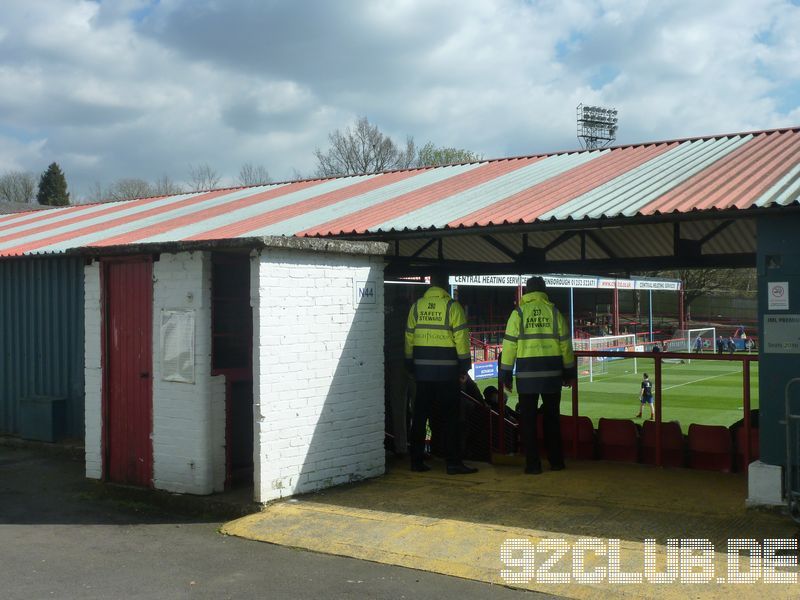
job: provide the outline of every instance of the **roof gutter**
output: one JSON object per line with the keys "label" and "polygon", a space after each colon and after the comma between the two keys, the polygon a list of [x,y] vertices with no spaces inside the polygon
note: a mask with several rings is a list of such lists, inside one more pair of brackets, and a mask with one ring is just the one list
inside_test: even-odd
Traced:
{"label": "roof gutter", "polygon": [[49,256],[76,256],[93,257],[185,252],[211,250],[250,250],[283,249],[340,254],[352,254],[383,256],[387,253],[388,243],[373,241],[355,241],[321,238],[300,238],[281,236],[236,238],[212,240],[171,241],[163,242],[138,243],[110,246],[91,246],[69,249],[63,252],[50,254]]}

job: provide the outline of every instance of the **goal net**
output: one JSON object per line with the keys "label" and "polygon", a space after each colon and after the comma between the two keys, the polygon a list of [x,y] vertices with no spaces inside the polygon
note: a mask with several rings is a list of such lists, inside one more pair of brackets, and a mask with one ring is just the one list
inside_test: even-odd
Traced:
{"label": "goal net", "polygon": [[701,353],[705,352],[712,353],[716,352],[716,330],[713,326],[708,328],[684,329],[676,331],[675,338],[671,341],[669,351],[674,352],[694,352]]}
{"label": "goal net", "polygon": [[[637,373],[637,358],[618,357],[578,357],[578,369],[579,375],[588,376],[590,381],[593,381],[595,376],[618,371],[622,372],[632,370],[633,373]],[[635,333],[623,335],[594,337],[573,340],[573,346],[575,350],[625,352],[644,351],[644,346],[637,345]]]}

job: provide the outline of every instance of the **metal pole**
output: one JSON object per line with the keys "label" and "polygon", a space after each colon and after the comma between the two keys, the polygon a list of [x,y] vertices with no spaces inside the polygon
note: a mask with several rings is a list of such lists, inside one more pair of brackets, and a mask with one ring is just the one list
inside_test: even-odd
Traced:
{"label": "metal pole", "polygon": [[649,289],[649,332],[650,342],[654,342],[653,327],[653,291]]}
{"label": "metal pole", "polygon": [[576,376],[572,390],[572,406],[573,428],[573,459],[578,459],[578,435],[579,431],[578,424],[578,415],[579,411],[578,400],[578,379]]}
{"label": "metal pole", "polygon": [[743,453],[744,463],[744,472],[747,473],[749,468],[751,443],[750,402],[750,362],[747,358],[743,357],[743,410],[744,412],[743,417],[745,432],[744,436],[745,446]]}
{"label": "metal pole", "polygon": [[619,291],[615,286],[613,293],[613,318],[614,322],[613,333],[615,335],[619,335],[620,331],[619,324]]}
{"label": "metal pole", "polygon": [[685,302],[684,287],[684,283],[685,282],[681,281],[681,288],[679,292],[678,320],[679,324],[679,329],[686,329],[685,312]]}
{"label": "metal pole", "polygon": [[573,287],[568,288],[570,292],[569,299],[570,323],[571,339],[573,340],[575,339],[574,328],[574,300]]}
{"label": "metal pole", "polygon": [[501,454],[505,454],[505,396],[502,372],[500,368],[501,364],[502,352],[500,352],[497,359],[498,365],[498,408],[499,424],[498,433],[499,437],[498,442],[498,449]]}
{"label": "metal pole", "polygon": [[655,393],[655,405],[656,443],[656,466],[662,466],[662,444],[661,427],[662,413],[661,409],[662,397],[662,380],[661,382],[662,369],[661,356],[655,356],[654,361]]}

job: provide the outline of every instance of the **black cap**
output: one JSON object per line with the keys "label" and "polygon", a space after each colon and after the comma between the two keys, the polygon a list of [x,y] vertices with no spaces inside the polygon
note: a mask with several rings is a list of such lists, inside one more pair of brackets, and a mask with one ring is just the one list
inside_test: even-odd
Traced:
{"label": "black cap", "polygon": [[438,287],[445,289],[449,288],[449,277],[448,273],[444,270],[439,269],[431,272],[430,277],[430,285]]}
{"label": "black cap", "polygon": [[545,292],[547,288],[546,284],[543,278],[539,276],[535,276],[528,279],[526,283],[525,289],[526,293],[535,292]]}

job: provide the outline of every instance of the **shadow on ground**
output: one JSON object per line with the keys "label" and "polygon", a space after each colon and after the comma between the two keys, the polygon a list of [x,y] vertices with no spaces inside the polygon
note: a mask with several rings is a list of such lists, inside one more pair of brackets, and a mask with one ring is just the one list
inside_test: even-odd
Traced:
{"label": "shadow on ground", "polygon": [[302,497],[306,502],[492,525],[559,532],[577,536],[589,536],[637,541],[652,537],[662,542],[669,538],[706,538],[719,547],[729,538],[793,537],[799,532],[791,519],[779,511],[762,511],[745,508],[747,481],[744,475],[679,469],[663,469],[644,465],[595,461],[570,462],[567,470],[534,476],[524,475],[519,467],[482,465],[479,473],[472,476],[446,476],[443,465],[434,463],[434,469],[427,473],[410,473],[404,463],[394,462],[385,477],[349,486],[345,486]]}
{"label": "shadow on ground", "polygon": [[224,494],[207,497],[192,496],[106,484],[84,478],[84,459],[79,452],[61,449],[45,451],[38,447],[26,447],[0,446],[0,524],[100,524],[185,523],[216,522],[246,514],[259,509],[252,501],[252,488],[243,488]]}

